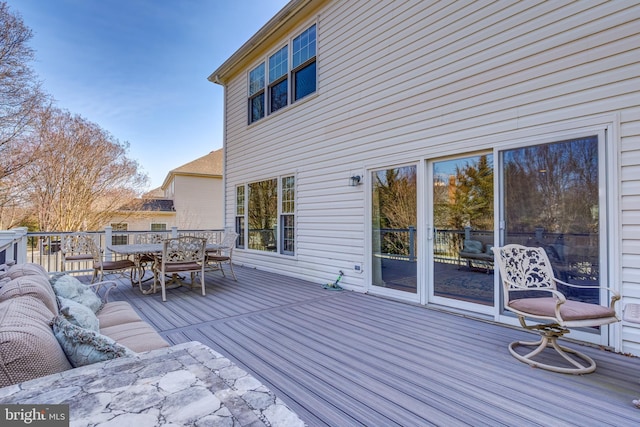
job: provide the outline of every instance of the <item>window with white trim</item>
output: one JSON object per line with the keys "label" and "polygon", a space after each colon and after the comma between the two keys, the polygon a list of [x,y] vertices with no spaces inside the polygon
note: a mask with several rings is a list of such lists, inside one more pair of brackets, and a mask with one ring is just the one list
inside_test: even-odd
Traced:
{"label": "window with white trim", "polygon": [[240,236],[236,247],[269,252],[275,252],[287,255],[295,255],[295,176],[284,176],[279,179],[273,178],[250,183],[236,187],[236,214],[235,228]]}
{"label": "window with white trim", "polygon": [[248,123],[251,124],[261,119],[267,115],[275,112],[315,92],[317,88],[316,53],[317,38],[316,29],[316,23],[298,35],[263,61],[249,72],[248,81]]}
{"label": "window with white trim", "polygon": [[236,186],[236,208],[235,225],[235,229],[239,236],[236,241],[236,248],[244,248],[245,246],[245,186]]}
{"label": "window with white trim", "polygon": [[151,223],[150,226],[150,230],[153,231],[163,231],[167,230],[167,224],[165,223]]}

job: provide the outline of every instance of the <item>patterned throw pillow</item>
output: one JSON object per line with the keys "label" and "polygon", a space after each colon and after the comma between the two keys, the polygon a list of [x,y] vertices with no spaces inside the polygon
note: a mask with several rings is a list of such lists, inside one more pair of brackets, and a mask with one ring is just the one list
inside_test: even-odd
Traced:
{"label": "patterned throw pillow", "polygon": [[75,277],[65,274],[55,274],[50,280],[52,286],[56,295],[59,297],[70,299],[88,307],[96,314],[102,307],[102,302],[96,293],[91,290],[90,288],[83,284]]}
{"label": "patterned throw pillow", "polygon": [[58,297],[60,308],[60,313],[71,323],[77,326],[99,332],[99,320],[94,312],[89,308],[73,300],[62,297]]}
{"label": "patterned throw pillow", "polygon": [[129,349],[115,342],[113,339],[90,330],[79,327],[70,323],[63,316],[56,316],[52,321],[53,332],[69,361],[73,367],[78,367],[116,358],[121,357],[133,356],[135,353]]}

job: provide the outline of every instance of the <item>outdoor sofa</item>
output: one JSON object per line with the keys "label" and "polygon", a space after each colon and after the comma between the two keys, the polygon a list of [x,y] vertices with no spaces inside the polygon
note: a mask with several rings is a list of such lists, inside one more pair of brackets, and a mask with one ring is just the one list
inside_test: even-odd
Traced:
{"label": "outdoor sofa", "polygon": [[98,297],[95,289],[106,286],[115,286],[115,282],[105,282],[91,286],[85,285],[72,276],[61,274],[50,276],[39,264],[16,264],[0,272],[0,387],[6,386],[65,371],[76,367],[170,346],[149,324],[142,320],[129,303],[124,301],[108,302],[108,288],[103,294],[103,298]]}

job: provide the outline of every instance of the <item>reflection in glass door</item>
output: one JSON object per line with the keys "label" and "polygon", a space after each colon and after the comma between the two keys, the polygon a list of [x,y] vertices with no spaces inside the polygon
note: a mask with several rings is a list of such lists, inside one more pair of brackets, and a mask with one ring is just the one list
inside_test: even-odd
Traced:
{"label": "reflection in glass door", "polygon": [[372,172],[372,198],[372,283],[374,287],[385,288],[408,293],[417,294],[417,235],[416,231],[417,215],[417,192],[416,165],[393,168]]}
{"label": "reflection in glass door", "polygon": [[433,295],[436,299],[441,298],[440,303],[456,305],[473,304],[488,306],[494,306],[493,244],[494,240],[493,189],[493,155],[483,155],[433,162],[433,221],[434,227],[433,246]]}
{"label": "reflection in glass door", "polygon": [[596,290],[587,287],[600,283],[602,272],[600,236],[601,217],[605,210],[600,210],[598,135],[504,151],[502,155],[502,170],[504,185],[504,244],[515,243],[527,246],[543,247],[550,258],[556,277],[571,284],[584,285],[588,288],[559,288],[570,299],[596,303],[600,303],[600,296]]}

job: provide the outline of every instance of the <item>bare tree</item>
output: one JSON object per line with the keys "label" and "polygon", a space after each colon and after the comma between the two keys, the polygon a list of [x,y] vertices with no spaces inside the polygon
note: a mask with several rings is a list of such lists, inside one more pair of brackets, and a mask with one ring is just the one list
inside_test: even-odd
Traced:
{"label": "bare tree", "polygon": [[138,171],[138,163],[126,157],[129,144],[120,142],[103,129],[81,117],[59,109],[51,109],[39,117],[32,145],[37,159],[22,170],[21,174],[28,187],[29,201],[41,231],[64,231],[95,230],[104,226],[115,215],[122,215],[124,206],[130,207],[147,182],[147,176]]}
{"label": "bare tree", "polygon": [[25,26],[20,16],[11,12],[9,8],[5,2],[0,2],[0,180],[23,167],[31,161],[23,149],[23,137],[35,120],[37,113],[45,104],[47,98],[42,91],[40,84],[33,70],[29,65],[34,58],[34,53],[27,43],[32,37],[32,31]]}

